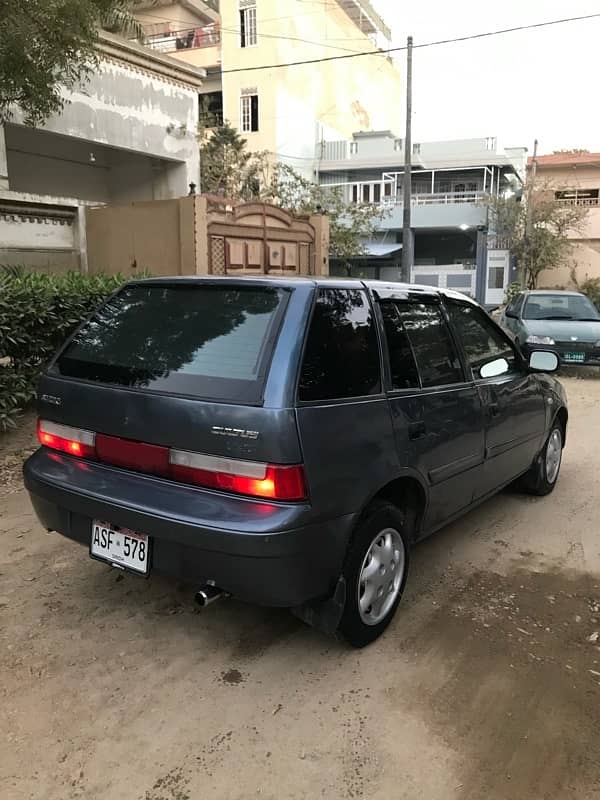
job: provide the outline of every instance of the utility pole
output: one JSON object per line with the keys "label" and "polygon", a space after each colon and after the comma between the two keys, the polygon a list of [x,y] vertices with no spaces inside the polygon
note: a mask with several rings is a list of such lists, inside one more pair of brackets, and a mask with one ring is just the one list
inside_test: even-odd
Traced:
{"label": "utility pole", "polygon": [[407,39],[406,110],[406,128],[404,146],[405,159],[404,164],[403,187],[403,227],[402,250],[402,264],[401,277],[403,282],[410,283],[413,261],[413,249],[411,225],[411,195],[412,173],[412,71],[413,37],[409,35]]}
{"label": "utility pole", "polygon": [[[535,138],[532,161],[531,170],[527,178],[526,209],[526,216],[525,239],[527,245],[526,252],[529,253],[533,229],[533,206],[534,188],[537,170],[537,158],[538,140]],[[517,275],[518,281],[522,288],[526,288],[525,285],[526,280],[525,264],[521,261],[518,265],[518,271]]]}

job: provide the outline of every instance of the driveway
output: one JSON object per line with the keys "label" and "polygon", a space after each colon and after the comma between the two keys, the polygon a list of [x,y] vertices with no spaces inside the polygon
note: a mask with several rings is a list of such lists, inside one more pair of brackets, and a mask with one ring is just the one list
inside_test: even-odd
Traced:
{"label": "driveway", "polygon": [[565,378],[572,419],[562,475],[554,495],[541,500],[506,492],[416,548],[407,593],[386,636],[364,651],[353,651],[310,630],[283,611],[254,608],[226,599],[202,611],[194,607],[191,588],[156,576],[147,581],[123,575],[90,560],[84,549],[38,527],[20,482],[18,464],[33,442],[31,417],[18,433],[0,437],[0,796],[8,800],[38,799],[137,800],[364,798],[371,800],[527,800],[600,798],[600,411],[600,379]]}

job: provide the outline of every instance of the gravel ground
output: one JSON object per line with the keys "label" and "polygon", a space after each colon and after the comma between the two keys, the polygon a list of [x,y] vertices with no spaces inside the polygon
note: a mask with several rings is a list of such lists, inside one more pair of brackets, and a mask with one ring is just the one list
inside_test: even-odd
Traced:
{"label": "gravel ground", "polygon": [[598,504],[600,496],[600,380],[565,377],[572,420],[561,478],[554,494],[542,500],[506,492],[415,548],[407,592],[392,626],[383,638],[364,651],[352,651],[310,630],[283,611],[254,608],[228,599],[201,611],[193,606],[191,588],[156,576],[147,581],[116,573],[89,559],[84,548],[39,528],[21,483],[20,464],[34,446],[33,417],[25,418],[19,431],[0,437],[0,797],[4,800],[76,800],[155,800],[325,798],[460,800],[579,800],[600,798],[600,540],[598,536]]}

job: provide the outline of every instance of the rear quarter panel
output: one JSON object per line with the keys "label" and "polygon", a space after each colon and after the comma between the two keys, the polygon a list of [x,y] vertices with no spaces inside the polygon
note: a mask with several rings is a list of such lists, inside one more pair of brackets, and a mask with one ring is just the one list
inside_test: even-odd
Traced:
{"label": "rear quarter panel", "polygon": [[300,406],[296,411],[301,445],[309,486],[310,497],[316,518],[328,518],[360,512],[377,491],[397,476],[400,472],[388,402],[385,397],[359,400],[329,404]]}

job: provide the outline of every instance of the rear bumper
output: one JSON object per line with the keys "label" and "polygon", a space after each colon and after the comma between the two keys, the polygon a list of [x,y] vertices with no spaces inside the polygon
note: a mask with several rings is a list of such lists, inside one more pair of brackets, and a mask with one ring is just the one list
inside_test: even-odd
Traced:
{"label": "rear bumper", "polygon": [[151,570],[199,585],[208,580],[242,600],[268,606],[292,607],[331,594],[340,574],[355,515],[348,515],[324,522],[313,522],[309,505],[259,502],[177,484],[164,480],[87,462],[41,449],[26,462],[24,469],[25,484],[40,522],[48,528],[89,547],[92,519],[100,519],[150,535],[153,541]]}

